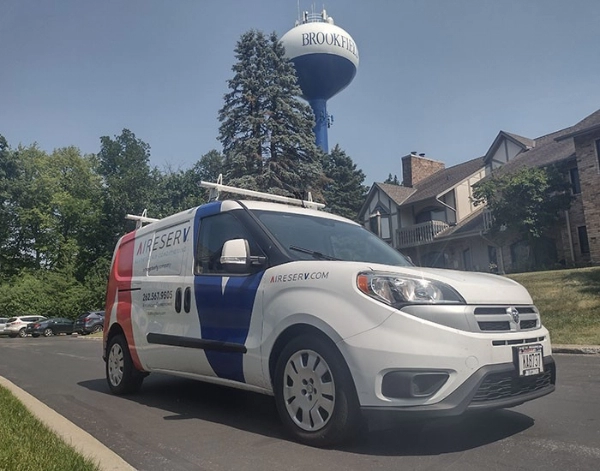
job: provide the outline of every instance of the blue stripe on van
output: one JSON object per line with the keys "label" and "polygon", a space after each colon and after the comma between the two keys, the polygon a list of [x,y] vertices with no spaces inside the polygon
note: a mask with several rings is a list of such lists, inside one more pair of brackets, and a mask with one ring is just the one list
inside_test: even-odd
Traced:
{"label": "blue stripe on van", "polygon": [[[201,330],[202,339],[244,345],[248,335],[256,293],[264,272],[260,272],[254,275],[228,278],[224,291],[222,287],[223,277],[219,276],[195,276],[195,296]],[[243,352],[222,352],[214,350],[204,350],[208,360],[215,373],[220,377],[237,381],[245,382],[243,370]]]}
{"label": "blue stripe on van", "polygon": [[[228,279],[225,290],[222,286],[224,277],[215,275],[195,275],[194,280],[194,292],[200,325],[201,335],[203,340],[219,341],[244,345],[248,335],[254,302],[257,290],[264,272],[249,276],[235,276]],[[218,377],[245,382],[243,370],[243,352],[222,352],[214,350],[204,350],[212,369]],[[195,216],[194,227],[194,253],[197,253],[197,243],[201,219],[221,212],[221,202],[215,202],[198,208]]]}

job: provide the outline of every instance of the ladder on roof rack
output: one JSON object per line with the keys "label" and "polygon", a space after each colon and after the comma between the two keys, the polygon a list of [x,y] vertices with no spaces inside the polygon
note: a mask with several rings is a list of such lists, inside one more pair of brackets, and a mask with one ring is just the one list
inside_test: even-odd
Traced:
{"label": "ladder on roof rack", "polygon": [[311,193],[308,191],[307,200],[305,200],[278,195],[239,188],[228,186],[222,184],[222,175],[219,175],[216,183],[201,181],[199,186],[210,189],[209,197],[209,201],[217,201],[221,191],[272,201],[290,204],[300,206],[307,208],[318,209],[324,208],[326,204],[314,202]]}

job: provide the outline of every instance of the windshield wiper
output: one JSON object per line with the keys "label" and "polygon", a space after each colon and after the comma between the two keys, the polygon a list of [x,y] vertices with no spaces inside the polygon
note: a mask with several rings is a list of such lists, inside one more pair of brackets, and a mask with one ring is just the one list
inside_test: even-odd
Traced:
{"label": "windshield wiper", "polygon": [[296,246],[290,246],[289,249],[292,250],[311,255],[316,259],[324,260],[339,261],[340,259],[324,254],[320,252]]}

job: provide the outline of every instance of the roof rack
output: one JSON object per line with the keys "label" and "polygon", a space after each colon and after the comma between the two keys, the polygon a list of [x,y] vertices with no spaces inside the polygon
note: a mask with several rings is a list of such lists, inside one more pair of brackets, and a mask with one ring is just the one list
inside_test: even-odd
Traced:
{"label": "roof rack", "polygon": [[308,192],[306,200],[299,199],[278,195],[228,186],[222,184],[222,175],[219,175],[216,183],[201,181],[199,186],[210,189],[209,197],[209,201],[217,201],[221,191],[272,201],[290,204],[300,206],[307,208],[318,209],[324,208],[326,204],[313,202],[311,192]]}
{"label": "roof rack", "polygon": [[160,219],[153,218],[147,217],[147,209],[144,209],[141,216],[129,214],[126,215],[126,219],[136,221],[136,229],[138,229],[142,227],[144,223],[151,223],[159,221]]}

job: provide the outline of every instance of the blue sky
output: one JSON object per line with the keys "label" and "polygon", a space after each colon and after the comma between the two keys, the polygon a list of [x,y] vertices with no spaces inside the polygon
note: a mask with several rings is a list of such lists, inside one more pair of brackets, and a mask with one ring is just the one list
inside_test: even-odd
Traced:
{"label": "blue sky", "polygon": [[116,136],[126,127],[151,146],[152,166],[188,169],[211,148],[219,150],[217,117],[232,71],[236,41],[250,28],[282,35],[293,27],[299,9],[320,11],[324,6],[337,24],[354,38],[360,53],[360,65],[353,83],[327,103],[335,122],[329,131],[329,147],[339,144],[366,175],[366,184],[384,180],[390,172],[401,178],[401,157],[414,150],[449,166],[484,155],[500,129],[533,138],[570,126],[600,108],[600,0],[331,0],[319,3],[299,0],[4,0],[0,1],[0,132],[13,148],[36,142],[45,151],[74,144],[85,153],[99,152],[101,135]]}

